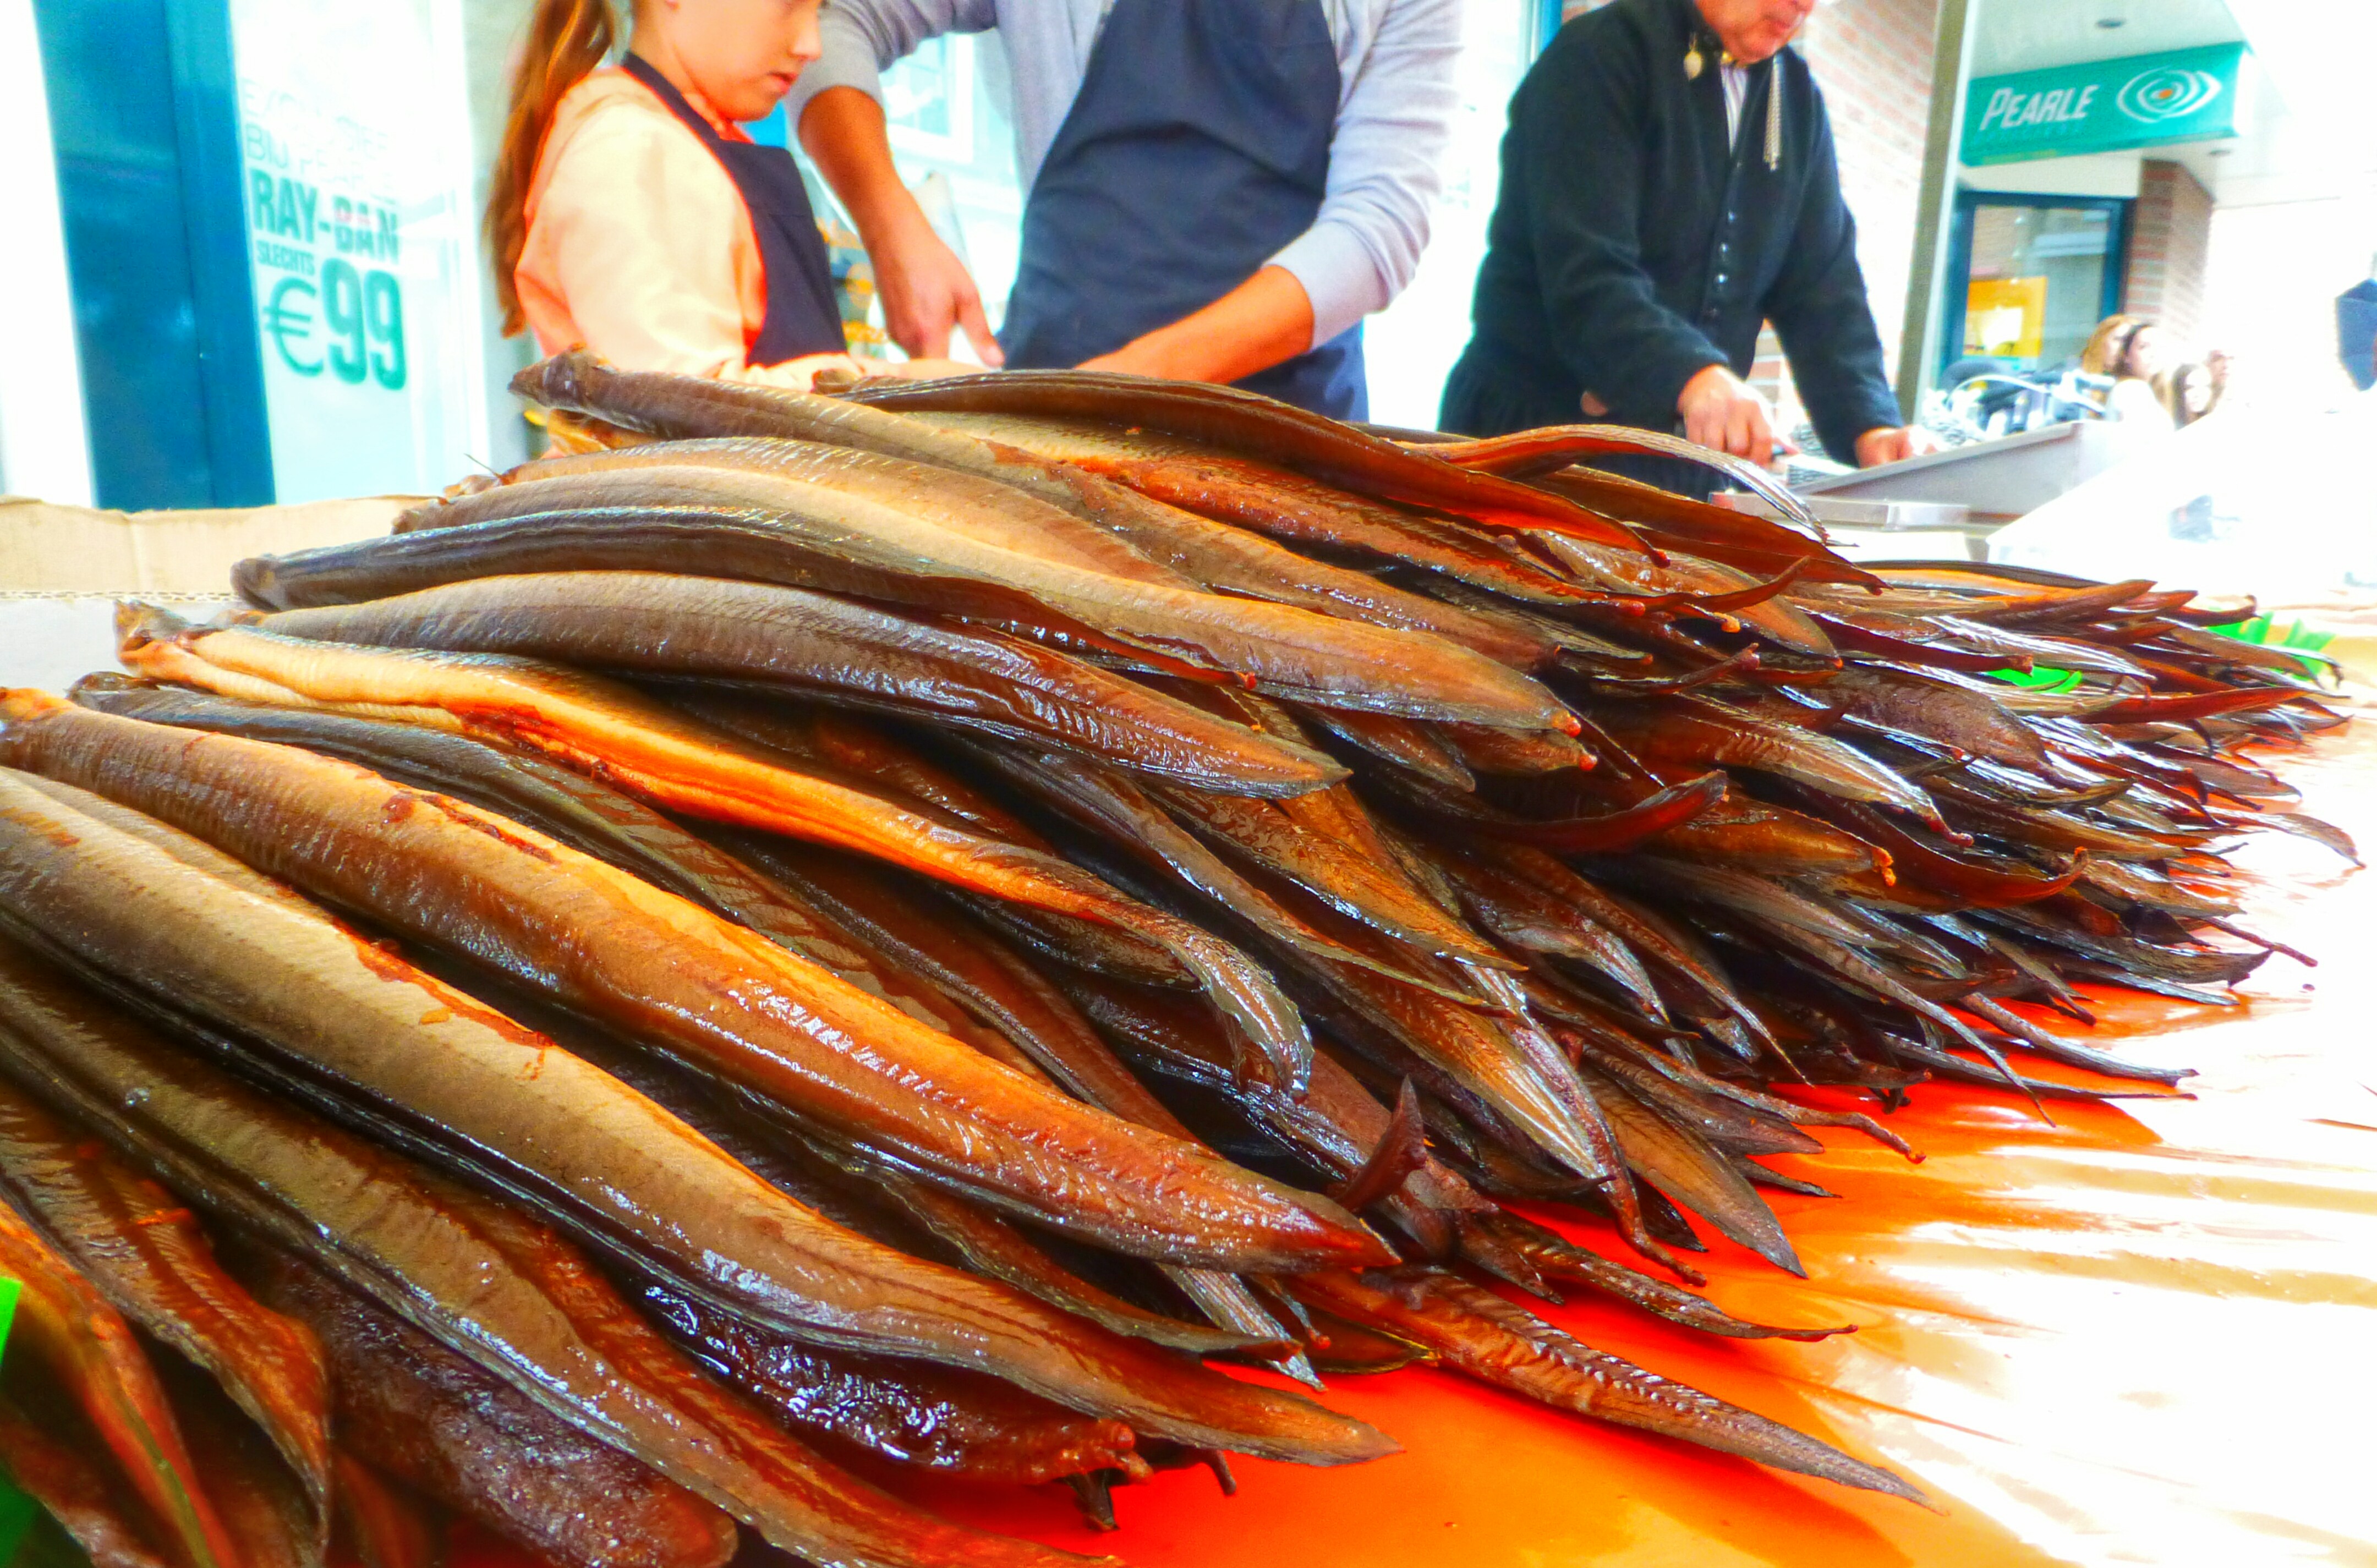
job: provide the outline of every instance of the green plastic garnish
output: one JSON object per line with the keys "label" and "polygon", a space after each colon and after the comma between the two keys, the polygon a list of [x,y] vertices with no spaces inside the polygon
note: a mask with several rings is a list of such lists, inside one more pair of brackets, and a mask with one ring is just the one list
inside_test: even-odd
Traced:
{"label": "green plastic garnish", "polygon": [[[11,1568],[37,1520],[47,1517],[42,1508],[0,1469],[0,1568]],[[20,1287],[17,1279],[0,1277],[0,1357],[4,1357]]]}
{"label": "green plastic garnish", "polygon": [[2059,694],[2077,689],[2084,682],[2085,676],[2080,672],[2040,667],[2027,672],[2006,668],[1987,672],[1993,677],[2025,688],[2044,690]]}

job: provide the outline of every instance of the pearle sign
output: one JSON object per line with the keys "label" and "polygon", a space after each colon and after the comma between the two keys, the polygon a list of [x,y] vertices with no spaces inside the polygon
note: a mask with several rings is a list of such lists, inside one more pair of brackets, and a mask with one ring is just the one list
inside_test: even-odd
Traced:
{"label": "pearle sign", "polygon": [[1968,90],[1961,162],[1972,166],[2233,136],[2242,44],[2228,44],[2061,66],[1974,80]]}

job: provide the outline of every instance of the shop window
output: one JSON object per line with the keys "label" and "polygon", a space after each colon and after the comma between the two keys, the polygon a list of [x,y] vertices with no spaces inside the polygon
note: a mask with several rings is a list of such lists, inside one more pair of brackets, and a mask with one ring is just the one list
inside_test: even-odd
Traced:
{"label": "shop window", "polygon": [[2120,198],[2058,197],[1965,191],[1956,197],[1941,352],[1941,369],[1967,361],[1988,361],[2000,370],[2034,371],[2073,365],[2098,320],[2117,310],[2126,265],[2131,201]]}

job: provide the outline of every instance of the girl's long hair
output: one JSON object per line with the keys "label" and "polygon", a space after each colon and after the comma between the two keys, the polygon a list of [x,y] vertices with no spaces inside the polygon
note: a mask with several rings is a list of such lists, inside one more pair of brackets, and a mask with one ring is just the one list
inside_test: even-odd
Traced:
{"label": "girl's long hair", "polygon": [[2125,365],[2129,344],[2139,328],[2151,324],[2143,318],[2124,314],[2117,314],[2104,318],[2093,331],[2081,355],[2081,369],[2084,374],[2120,377],[2126,374]]}
{"label": "girl's long hair", "polygon": [[511,86],[509,111],[492,171],[483,231],[492,260],[496,295],[503,311],[502,330],[508,337],[522,330],[526,323],[513,277],[527,238],[525,209],[542,146],[561,99],[581,79],[603,65],[615,44],[616,28],[609,0],[538,0]]}

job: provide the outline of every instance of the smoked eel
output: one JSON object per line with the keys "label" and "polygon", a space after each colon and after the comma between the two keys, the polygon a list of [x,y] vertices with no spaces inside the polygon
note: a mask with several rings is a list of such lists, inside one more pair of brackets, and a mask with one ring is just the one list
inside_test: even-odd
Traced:
{"label": "smoked eel", "polygon": [[1257,966],[1204,930],[1132,901],[1066,861],[1032,848],[985,840],[928,812],[909,808],[777,751],[752,745],[608,680],[503,656],[412,652],[305,641],[246,629],[183,634],[161,641],[136,628],[124,656],[143,672],[261,700],[328,704],[362,716],[392,717],[483,734],[558,757],[665,809],[740,827],[794,836],[873,856],[986,895],[1107,926],[1158,947],[1193,974],[1256,1054],[1291,1083],[1301,1080],[1309,1048],[1300,1020]]}
{"label": "smoked eel", "polygon": [[859,945],[821,914],[715,845],[604,783],[528,752],[411,724],[241,700],[197,690],[105,675],[84,677],[68,694],[77,704],[121,716],[291,745],[359,764],[393,780],[456,797],[546,834],[765,936],[942,1033],[972,1039],[973,1028],[948,997]]}
{"label": "smoked eel", "polygon": [[993,630],[936,625],[827,595],[768,584],[650,572],[562,573],[474,580],[368,603],[274,613],[257,624],[294,638],[377,646],[527,655],[614,671],[739,681],[886,712],[914,714],[996,736],[1078,751],[1136,772],[1226,794],[1294,795],[1343,779],[1344,769],[1319,753],[1233,724],[1069,655]]}
{"label": "smoked eel", "polygon": [[12,1347],[42,1364],[78,1410],[185,1568],[239,1568],[245,1557],[204,1486],[161,1384],[128,1323],[76,1267],[15,1210],[0,1203],[0,1272],[20,1285],[12,1326]]}
{"label": "smoked eel", "polygon": [[593,470],[496,487],[453,502],[454,524],[240,564],[234,579],[244,597],[262,607],[282,609],[378,598],[467,579],[517,573],[610,569],[669,571],[699,559],[710,574],[843,592],[896,604],[1088,636],[1097,646],[1119,645],[1168,664],[1217,670],[1318,704],[1523,727],[1559,724],[1559,706],[1537,682],[1483,654],[1425,631],[1390,629],[1280,604],[1117,578],[998,547],[842,491],[764,473],[694,467]]}
{"label": "smoked eel", "polygon": [[[59,705],[46,711],[44,766],[108,785],[124,803],[180,817],[305,887],[520,980],[1018,1210],[1130,1249],[1220,1267],[1312,1267],[1331,1257],[1376,1258],[1380,1243],[1335,1207],[1049,1091],[717,916],[501,819],[287,747],[174,731]],[[0,900],[87,961],[235,1032],[256,1033],[348,1092],[460,1139],[495,1167],[567,1205],[639,1255],[675,1258],[692,1282],[722,1292],[775,1279],[782,1292],[742,1299],[791,1330],[817,1315],[804,1295],[858,1266],[854,1256],[731,1263],[764,1242],[791,1243],[794,1216],[766,1212],[746,1175],[645,1099],[410,965],[393,964],[333,923],[257,899],[3,779],[11,818],[0,830],[23,849],[0,877]],[[567,965],[528,957],[557,909],[572,914],[579,956]],[[731,1215],[739,1242],[693,1243],[662,1215]],[[170,908],[196,924],[159,948],[151,921]],[[42,851],[43,824],[71,820],[77,844]],[[341,1034],[325,1034],[299,1005],[340,1020]],[[18,724],[0,741],[12,756],[32,725]],[[630,1172],[655,1188],[641,1201],[621,1186]],[[75,747],[58,724],[98,725]],[[504,892],[456,898],[458,884]],[[585,1149],[584,1167],[559,1155]]]}
{"label": "smoked eel", "polygon": [[340,1444],[355,1457],[561,1568],[721,1568],[739,1544],[733,1518],[623,1453],[561,1421],[521,1392],[381,1308],[285,1254],[263,1249],[249,1272],[265,1297],[319,1337],[331,1365]]}
{"label": "smoked eel", "polygon": [[1550,529],[1650,553],[1626,527],[1582,507],[1489,474],[1464,470],[1332,420],[1239,389],[1072,370],[1003,373],[862,388],[853,397],[878,408],[1091,421],[1156,431],[1286,468],[1355,494],[1448,511],[1488,525],[1516,529]]}
{"label": "smoked eel", "polygon": [[55,1117],[16,1084],[0,1080],[0,1186],[118,1311],[214,1376],[272,1442],[306,1493],[312,1557],[327,1550],[332,1491],[328,1382],[320,1347],[302,1326],[262,1306],[219,1263],[181,1201]]}
{"label": "smoked eel", "polygon": [[[249,1089],[44,972],[27,956],[0,984],[0,1070],[165,1175],[172,1185],[241,1229],[293,1252],[524,1392],[565,1421],[622,1449],[787,1548],[816,1559],[888,1564],[1051,1564],[1074,1558],[938,1522],[842,1473],[693,1371],[561,1239],[521,1214],[466,1192],[411,1162]],[[1152,1409],[1193,1387],[1201,1405],[1223,1417],[1260,1414],[1274,1434],[1258,1444],[1284,1454],[1326,1433],[1342,1459],[1369,1456],[1391,1447],[1370,1430],[1297,1399],[1237,1383],[1160,1353],[1139,1351],[1121,1418],[1147,1430],[1165,1424],[1197,1443],[1221,1435],[1210,1421],[1172,1422]]]}
{"label": "smoked eel", "polygon": [[1575,1413],[1679,1439],[1787,1470],[1924,1502],[1923,1494],[1897,1477],[1789,1428],[1593,1348],[1486,1290],[1439,1270],[1413,1269],[1351,1275],[1329,1272],[1296,1280],[1298,1296],[1327,1311],[1432,1351],[1443,1365],[1487,1382]]}

